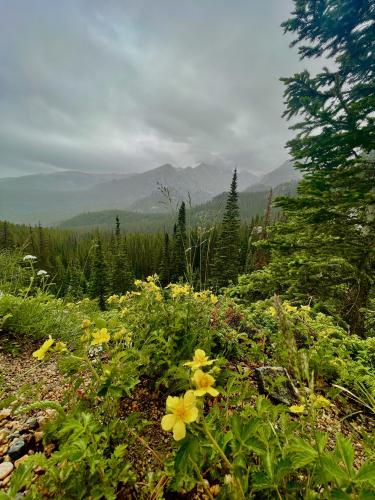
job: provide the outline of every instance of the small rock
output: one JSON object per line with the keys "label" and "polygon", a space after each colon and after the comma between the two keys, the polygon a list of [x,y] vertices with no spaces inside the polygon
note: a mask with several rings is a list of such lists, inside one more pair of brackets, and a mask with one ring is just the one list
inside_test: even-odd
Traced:
{"label": "small rock", "polygon": [[25,455],[23,456],[14,462],[14,464],[15,468],[16,468],[26,460],[29,458],[29,455]]}
{"label": "small rock", "polygon": [[55,444],[51,443],[44,447],[44,454],[48,457],[50,456],[55,448]]}
{"label": "small rock", "polygon": [[38,431],[34,433],[35,442],[37,442],[37,443],[41,441],[43,437],[43,431]]}
{"label": "small rock", "polygon": [[7,443],[1,446],[0,447],[0,457],[4,456],[7,453],[9,446]]}
{"label": "small rock", "polygon": [[11,479],[11,475],[9,475],[2,481],[1,482],[1,486],[3,487],[7,486]]}
{"label": "small rock", "polygon": [[9,434],[8,439],[10,441],[20,437],[20,432],[18,431],[16,431]]}
{"label": "small rock", "polygon": [[40,475],[45,473],[45,468],[44,470],[41,466],[37,465],[39,466],[35,466],[33,470],[35,474]]}
{"label": "small rock", "polygon": [[269,397],[279,403],[282,403],[288,406],[292,405],[298,395],[298,391],[294,386],[286,369],[282,367],[263,366],[265,367],[255,368],[255,374],[257,381],[259,392],[271,396]]}
{"label": "small rock", "polygon": [[26,445],[25,441],[21,438],[15,438],[11,443],[8,453],[11,459],[15,460],[21,457],[25,452]]}
{"label": "small rock", "polygon": [[30,429],[35,430],[38,426],[38,421],[35,417],[31,417],[26,420],[25,425]]}
{"label": "small rock", "polygon": [[13,470],[14,468],[13,464],[10,462],[4,462],[0,464],[0,480],[4,480]]}
{"label": "small rock", "polygon": [[0,410],[0,421],[7,418],[11,415],[11,411],[12,412],[10,408],[4,408]]}
{"label": "small rock", "polygon": [[10,433],[9,430],[4,428],[0,432],[0,444],[3,444],[7,442],[8,441],[8,437]]}
{"label": "small rock", "polygon": [[45,424],[47,420],[45,416],[44,415],[37,417],[37,421],[40,428],[41,427]]}

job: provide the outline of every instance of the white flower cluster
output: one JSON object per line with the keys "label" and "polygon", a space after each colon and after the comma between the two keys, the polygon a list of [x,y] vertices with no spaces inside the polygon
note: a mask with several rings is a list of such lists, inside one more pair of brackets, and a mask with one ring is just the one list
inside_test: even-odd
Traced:
{"label": "white flower cluster", "polygon": [[37,257],[32,255],[26,255],[23,257],[23,261],[26,262],[33,262],[37,260]]}
{"label": "white flower cluster", "polygon": [[37,276],[47,277],[49,276],[47,272],[48,271],[43,270],[39,270],[37,273]]}

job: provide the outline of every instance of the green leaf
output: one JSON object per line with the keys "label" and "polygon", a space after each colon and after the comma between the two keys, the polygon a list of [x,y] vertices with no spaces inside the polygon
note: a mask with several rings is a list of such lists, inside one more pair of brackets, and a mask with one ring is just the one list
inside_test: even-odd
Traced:
{"label": "green leaf", "polygon": [[366,482],[367,481],[371,484],[375,486],[375,462],[365,462],[361,467],[357,473],[356,477],[355,478],[356,481]]}
{"label": "green leaf", "polygon": [[354,476],[353,462],[354,458],[354,452],[353,447],[349,439],[345,438],[341,435],[337,435],[336,449],[343,461],[345,465],[347,471],[350,477]]}
{"label": "green leaf", "polygon": [[127,446],[124,444],[123,444],[116,446],[116,447],[113,454],[116,458],[121,458],[125,456]]}
{"label": "green leaf", "polygon": [[333,480],[334,481],[341,486],[341,484],[349,479],[350,481],[350,476],[341,468],[331,456],[321,457],[321,462],[324,472],[326,472],[329,480]]}
{"label": "green leaf", "polygon": [[318,457],[318,451],[312,446],[307,442],[302,439],[295,439],[289,446],[287,449],[287,453],[290,454],[290,458],[292,462],[292,467],[295,469],[301,468],[316,461]]}
{"label": "green leaf", "polygon": [[94,318],[95,325],[98,329],[105,328],[106,328],[107,324],[107,322],[103,319],[99,317],[95,317],[97,318]]}

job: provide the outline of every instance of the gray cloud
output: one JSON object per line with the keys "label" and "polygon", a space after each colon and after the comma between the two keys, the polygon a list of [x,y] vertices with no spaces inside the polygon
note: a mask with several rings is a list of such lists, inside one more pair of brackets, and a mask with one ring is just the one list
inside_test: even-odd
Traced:
{"label": "gray cloud", "polygon": [[16,175],[62,168],[92,171],[140,171],[168,162],[181,166],[216,158],[256,171],[267,171],[277,166],[288,157],[283,145],[290,136],[287,123],[281,118],[283,89],[278,77],[289,75],[302,68],[296,52],[288,47],[289,41],[279,26],[293,8],[291,0],[207,0],[203,2],[166,0],[63,0],[2,0],[0,4],[0,175]]}

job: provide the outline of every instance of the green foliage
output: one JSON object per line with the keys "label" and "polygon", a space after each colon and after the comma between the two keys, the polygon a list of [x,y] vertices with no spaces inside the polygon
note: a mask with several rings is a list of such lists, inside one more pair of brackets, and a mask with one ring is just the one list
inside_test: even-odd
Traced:
{"label": "green foliage", "polygon": [[236,282],[239,268],[238,263],[238,259],[240,247],[240,236],[239,231],[240,227],[240,223],[238,203],[237,180],[237,171],[235,170],[233,176],[229,194],[227,200],[220,233],[216,246],[216,250],[214,262],[213,282],[215,286],[220,288],[226,285],[230,282]]}
{"label": "green foliage", "polygon": [[0,297],[0,318],[6,318],[2,326],[1,336],[8,338],[12,335],[19,339],[25,338],[32,338],[36,340],[43,339],[51,335],[58,339],[66,341],[72,341],[78,335],[79,329],[77,323],[77,317],[72,310],[65,305],[61,299],[56,299],[47,294],[39,293],[34,296],[23,298],[23,297],[5,294]]}
{"label": "green foliage", "polygon": [[[49,431],[59,443],[59,449],[48,458],[41,454],[30,457],[26,463],[22,464],[14,475],[8,494],[11,497],[26,485],[28,489],[26,498],[33,499],[40,498],[46,493],[56,498],[67,498],[82,499],[87,498],[112,500],[116,498],[118,491],[125,490],[134,484],[135,476],[131,469],[131,465],[126,461],[127,447],[122,441],[123,425],[121,421],[113,420],[108,426],[104,426],[91,414],[81,411],[56,419],[50,427]],[[32,484],[33,469],[36,465],[46,471],[36,483]]]}
{"label": "green foliage", "polygon": [[104,258],[102,247],[101,239],[98,238],[95,245],[95,255],[93,263],[92,275],[90,283],[90,292],[92,298],[98,298],[99,306],[101,310],[105,310],[105,299],[108,289],[108,284],[107,267]]}

